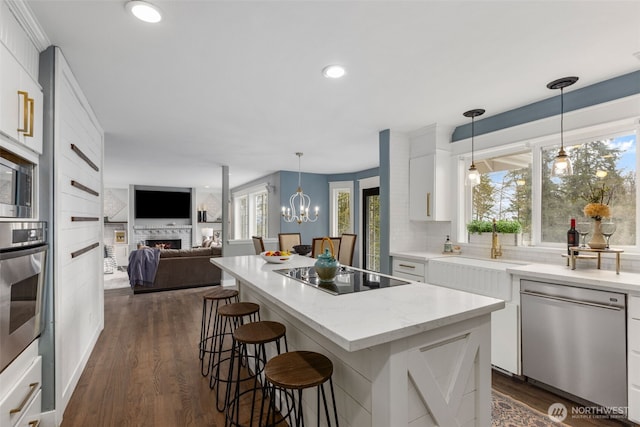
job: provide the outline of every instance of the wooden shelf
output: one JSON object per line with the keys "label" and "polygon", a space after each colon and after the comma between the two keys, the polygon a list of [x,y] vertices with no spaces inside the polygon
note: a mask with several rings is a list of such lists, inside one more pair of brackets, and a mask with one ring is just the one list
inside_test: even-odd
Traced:
{"label": "wooden shelf", "polygon": [[[611,248],[607,249],[596,249],[580,247],[570,247],[569,250],[571,253],[568,258],[569,264],[572,270],[576,270],[576,259],[585,258],[589,258],[593,257],[584,253],[596,253],[595,257],[597,258],[597,268],[600,269],[601,267],[601,254],[605,253],[614,254],[616,255],[616,261],[615,265],[616,269],[616,274],[620,274],[620,254],[624,252],[624,250]],[[581,254],[577,254],[581,252]]]}

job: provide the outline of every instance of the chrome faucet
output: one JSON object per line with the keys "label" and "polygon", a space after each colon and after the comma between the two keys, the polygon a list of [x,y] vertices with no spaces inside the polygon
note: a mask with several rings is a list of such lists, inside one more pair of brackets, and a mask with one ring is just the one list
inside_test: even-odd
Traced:
{"label": "chrome faucet", "polygon": [[493,219],[492,234],[491,259],[495,259],[501,256],[502,256],[501,244],[500,246],[497,230],[496,220],[495,218]]}

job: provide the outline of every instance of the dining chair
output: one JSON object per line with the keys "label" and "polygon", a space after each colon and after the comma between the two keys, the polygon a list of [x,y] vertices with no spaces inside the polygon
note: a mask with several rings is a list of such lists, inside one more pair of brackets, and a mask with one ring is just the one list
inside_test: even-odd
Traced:
{"label": "dining chair", "polygon": [[338,260],[341,265],[352,266],[353,259],[356,241],[357,235],[348,233],[343,233],[341,236],[341,240],[339,252],[338,256]]}
{"label": "dining chair", "polygon": [[301,233],[278,233],[279,247],[279,251],[293,251],[293,246],[300,245],[301,243]]}
{"label": "dining chair", "polygon": [[262,254],[260,253],[265,252],[265,249],[263,239],[261,236],[252,236],[253,243],[256,254],[257,255]]}
{"label": "dining chair", "polygon": [[[312,239],[312,254],[311,254],[313,258],[317,258],[321,254],[323,253],[322,246],[323,237],[317,237]],[[331,237],[329,238],[332,242],[334,247],[334,257],[338,258],[339,249],[341,245],[341,237]],[[325,249],[329,247],[326,244]]]}

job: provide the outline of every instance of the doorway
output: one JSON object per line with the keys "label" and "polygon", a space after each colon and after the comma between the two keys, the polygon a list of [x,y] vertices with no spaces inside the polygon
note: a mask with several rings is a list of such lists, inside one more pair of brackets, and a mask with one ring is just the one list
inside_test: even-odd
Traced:
{"label": "doorway", "polygon": [[362,205],[362,220],[363,228],[362,251],[364,263],[364,269],[380,272],[380,215],[379,192],[379,186],[372,188],[367,188],[362,190],[362,196],[363,200]]}

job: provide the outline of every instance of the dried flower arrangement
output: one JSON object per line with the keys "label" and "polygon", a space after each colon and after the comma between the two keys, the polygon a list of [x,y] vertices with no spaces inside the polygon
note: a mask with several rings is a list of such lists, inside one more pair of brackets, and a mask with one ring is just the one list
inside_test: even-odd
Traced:
{"label": "dried flower arrangement", "polygon": [[603,183],[601,187],[594,187],[591,183],[587,183],[590,191],[582,196],[589,203],[584,207],[583,211],[585,215],[599,221],[603,218],[610,217],[611,215],[609,204],[612,198],[613,194],[612,188]]}

